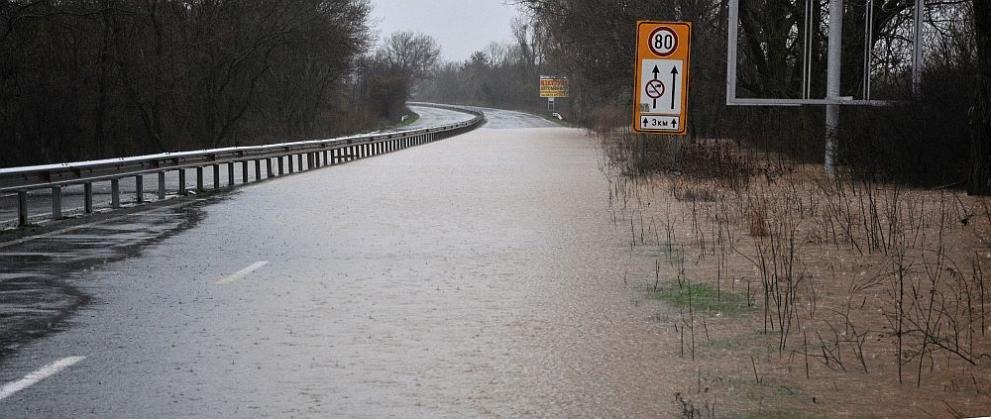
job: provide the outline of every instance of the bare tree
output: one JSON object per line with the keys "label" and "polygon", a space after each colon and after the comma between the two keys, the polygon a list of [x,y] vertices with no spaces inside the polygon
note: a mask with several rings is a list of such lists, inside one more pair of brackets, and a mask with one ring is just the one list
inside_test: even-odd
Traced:
{"label": "bare tree", "polygon": [[404,72],[413,78],[423,77],[437,64],[440,54],[440,49],[433,38],[422,33],[404,32],[396,32],[389,36],[377,52],[377,58],[389,65]]}
{"label": "bare tree", "polygon": [[159,151],[254,143],[289,137],[325,136],[370,125],[375,121],[351,114],[345,100],[364,103],[364,99],[344,95],[357,57],[365,53],[371,42],[366,23],[370,7],[367,0],[275,0],[263,2],[224,1],[54,0],[0,0],[0,123],[0,166],[60,161]]}

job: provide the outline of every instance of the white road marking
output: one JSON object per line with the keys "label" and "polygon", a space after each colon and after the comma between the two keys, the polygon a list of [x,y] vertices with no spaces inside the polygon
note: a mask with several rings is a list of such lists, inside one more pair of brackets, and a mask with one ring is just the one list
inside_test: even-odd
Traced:
{"label": "white road marking", "polygon": [[259,261],[229,276],[223,278],[215,282],[221,285],[232,283],[236,281],[242,279],[253,272],[263,267],[269,263],[268,261]]}
{"label": "white road marking", "polygon": [[25,389],[85,359],[85,356],[74,356],[61,359],[45,366],[27,375],[23,378],[17,381],[6,384],[0,387],[0,401],[5,399],[20,391]]}
{"label": "white road marking", "polygon": [[124,214],[118,217],[114,217],[103,220],[85,224],[78,225],[59,230],[33,236],[26,237],[12,241],[0,243],[0,249],[29,242],[34,240],[56,236],[69,232],[82,229],[100,225],[119,220],[124,218],[133,217],[176,208],[188,205],[203,200],[202,199],[196,200],[192,200],[172,205],[155,208],[145,211],[128,214]]}

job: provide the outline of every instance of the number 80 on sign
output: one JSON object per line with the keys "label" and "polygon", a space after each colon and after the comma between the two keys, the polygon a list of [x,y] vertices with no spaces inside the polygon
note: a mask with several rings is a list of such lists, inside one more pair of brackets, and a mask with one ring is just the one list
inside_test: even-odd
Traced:
{"label": "number 80 on sign", "polygon": [[672,54],[678,47],[678,35],[670,28],[666,27],[662,27],[654,30],[649,37],[649,46],[652,52],[661,57],[666,57]]}

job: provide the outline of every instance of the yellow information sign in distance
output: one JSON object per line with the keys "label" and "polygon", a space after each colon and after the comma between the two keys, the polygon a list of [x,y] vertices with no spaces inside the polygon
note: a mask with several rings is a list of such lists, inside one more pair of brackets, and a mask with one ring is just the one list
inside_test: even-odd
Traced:
{"label": "yellow information sign in distance", "polygon": [[540,76],[540,97],[551,98],[567,98],[569,95],[569,85],[567,77],[547,76]]}
{"label": "yellow information sign in distance", "polygon": [[692,26],[691,22],[671,22],[637,21],[637,41],[635,101],[633,128],[635,132],[644,133],[683,135],[687,132],[687,118],[691,39]]}

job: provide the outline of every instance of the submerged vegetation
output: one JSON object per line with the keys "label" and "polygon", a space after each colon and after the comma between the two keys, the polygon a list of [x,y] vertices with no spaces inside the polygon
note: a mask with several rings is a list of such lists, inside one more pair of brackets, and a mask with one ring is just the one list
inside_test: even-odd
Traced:
{"label": "submerged vegetation", "polygon": [[[616,227],[630,238],[630,251],[659,255],[652,274],[639,279],[644,299],[664,301],[656,318],[673,329],[674,337],[682,342],[678,355],[695,364],[703,376],[751,376],[748,396],[736,401],[733,389],[745,384],[710,383],[711,392],[680,392],[690,417],[720,417],[704,414],[706,406],[722,405],[722,412],[790,411],[802,414],[857,415],[857,411],[833,410],[841,400],[846,406],[868,406],[879,416],[947,415],[979,416],[991,406],[991,292],[986,273],[991,260],[991,201],[948,189],[929,190],[914,188],[845,171],[832,178],[821,174],[821,167],[727,142],[683,143],[676,139],[655,139],[645,158],[651,162],[667,162],[668,168],[648,174],[631,168],[643,161],[636,141],[616,133],[603,137],[605,169],[610,178]],[[901,399],[912,399],[912,406],[895,402]]]}

